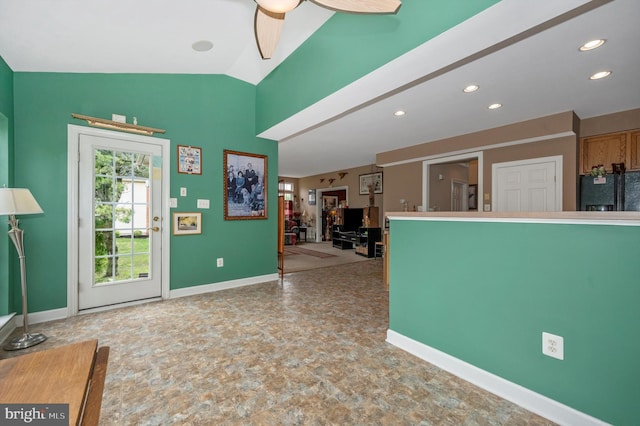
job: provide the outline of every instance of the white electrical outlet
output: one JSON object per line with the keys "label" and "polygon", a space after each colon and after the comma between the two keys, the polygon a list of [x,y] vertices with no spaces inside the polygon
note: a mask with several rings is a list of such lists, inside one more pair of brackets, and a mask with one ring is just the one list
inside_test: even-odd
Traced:
{"label": "white electrical outlet", "polygon": [[542,351],[545,355],[562,360],[564,359],[564,350],[563,337],[548,333],[544,332],[542,334]]}
{"label": "white electrical outlet", "polygon": [[184,197],[187,196],[187,188],[185,187],[181,187],[180,190],[180,196]]}
{"label": "white electrical outlet", "polygon": [[224,265],[224,263],[223,258],[217,258],[217,267],[223,267]]}

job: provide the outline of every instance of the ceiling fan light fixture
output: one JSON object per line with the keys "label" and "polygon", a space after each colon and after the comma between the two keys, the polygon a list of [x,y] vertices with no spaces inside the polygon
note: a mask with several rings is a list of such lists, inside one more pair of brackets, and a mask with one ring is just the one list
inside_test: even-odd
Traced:
{"label": "ceiling fan light fixture", "polygon": [[271,12],[278,13],[286,13],[292,10],[298,6],[301,0],[256,0],[256,1],[260,7]]}

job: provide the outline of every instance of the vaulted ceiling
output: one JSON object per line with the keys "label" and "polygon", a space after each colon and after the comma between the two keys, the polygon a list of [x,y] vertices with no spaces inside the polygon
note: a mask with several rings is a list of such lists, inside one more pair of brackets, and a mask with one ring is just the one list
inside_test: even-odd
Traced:
{"label": "vaulted ceiling", "polygon": [[[279,141],[279,175],[301,177],[374,163],[376,153],[478,131],[572,109],[582,119],[640,107],[640,57],[638,51],[640,4],[637,0],[540,0],[536,1],[504,0],[288,118],[261,132],[260,136]],[[0,1],[0,55],[14,71],[110,73],[149,73],[226,74],[256,85],[330,18],[334,13],[306,1],[287,15],[279,46],[271,60],[261,61],[254,41],[253,22],[255,3],[250,0],[195,0],[183,2],[141,0],[134,2],[115,0],[99,6],[71,0],[27,0],[19,1]],[[607,39],[603,46],[587,53],[577,50],[583,43],[596,38]],[[204,52],[193,51],[192,43],[202,40],[212,41],[214,49]],[[609,77],[592,82],[588,76],[603,70],[613,71]],[[472,83],[481,87],[475,93],[464,93],[462,89]],[[487,109],[493,102],[502,104],[501,109]],[[393,116],[394,111],[405,110],[404,117]]]}

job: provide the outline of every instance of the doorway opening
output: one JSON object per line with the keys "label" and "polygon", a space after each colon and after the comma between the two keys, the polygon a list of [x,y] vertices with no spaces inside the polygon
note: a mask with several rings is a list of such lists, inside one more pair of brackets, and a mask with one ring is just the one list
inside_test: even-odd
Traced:
{"label": "doorway opening", "polygon": [[312,241],[319,242],[331,240],[331,229],[335,217],[336,209],[341,206],[348,206],[348,186],[316,189],[316,222],[315,237]]}
{"label": "doorway opening", "polygon": [[468,153],[431,159],[423,161],[423,185],[422,204],[418,209],[422,211],[476,211],[478,207],[477,197],[483,193],[483,152],[472,152]]}

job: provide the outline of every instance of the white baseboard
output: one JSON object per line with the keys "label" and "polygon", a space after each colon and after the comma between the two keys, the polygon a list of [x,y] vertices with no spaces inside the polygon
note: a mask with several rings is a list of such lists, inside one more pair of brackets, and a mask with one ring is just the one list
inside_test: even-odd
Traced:
{"label": "white baseboard", "polygon": [[173,290],[171,290],[169,298],[176,298],[202,294],[211,292],[257,284],[277,280],[279,279],[279,275],[276,272],[275,274],[271,274],[246,278],[204,285],[196,286]]}
{"label": "white baseboard", "polygon": [[10,313],[12,314],[0,316],[0,344],[4,342],[7,337],[9,337],[16,327],[15,320],[14,318],[16,314],[14,313]]}
{"label": "white baseboard", "polygon": [[[272,281],[279,279],[279,275],[277,273],[240,279],[205,285],[197,286],[174,290],[170,291],[170,298],[175,298],[206,293]],[[68,318],[69,314],[67,307],[45,311],[29,313],[29,325],[61,319]],[[0,317],[0,343],[5,338],[12,333],[15,328],[23,326],[23,315],[15,315],[14,319],[9,318],[6,325],[2,325],[1,319],[6,317]],[[144,300],[146,301],[132,302],[131,305],[149,302],[151,300]],[[94,312],[96,312],[104,309],[97,308]]]}
{"label": "white baseboard", "polygon": [[[53,309],[54,310],[36,312],[28,314],[29,318],[29,325],[51,321],[61,319],[68,318],[68,311],[66,307],[65,308]],[[16,315],[15,320],[16,326],[19,327],[23,326],[23,315]]]}
{"label": "white baseboard", "polygon": [[387,342],[447,371],[473,384],[552,421],[561,425],[593,425],[601,426],[609,424],[514,383],[472,365],[455,357],[388,329],[387,334]]}

